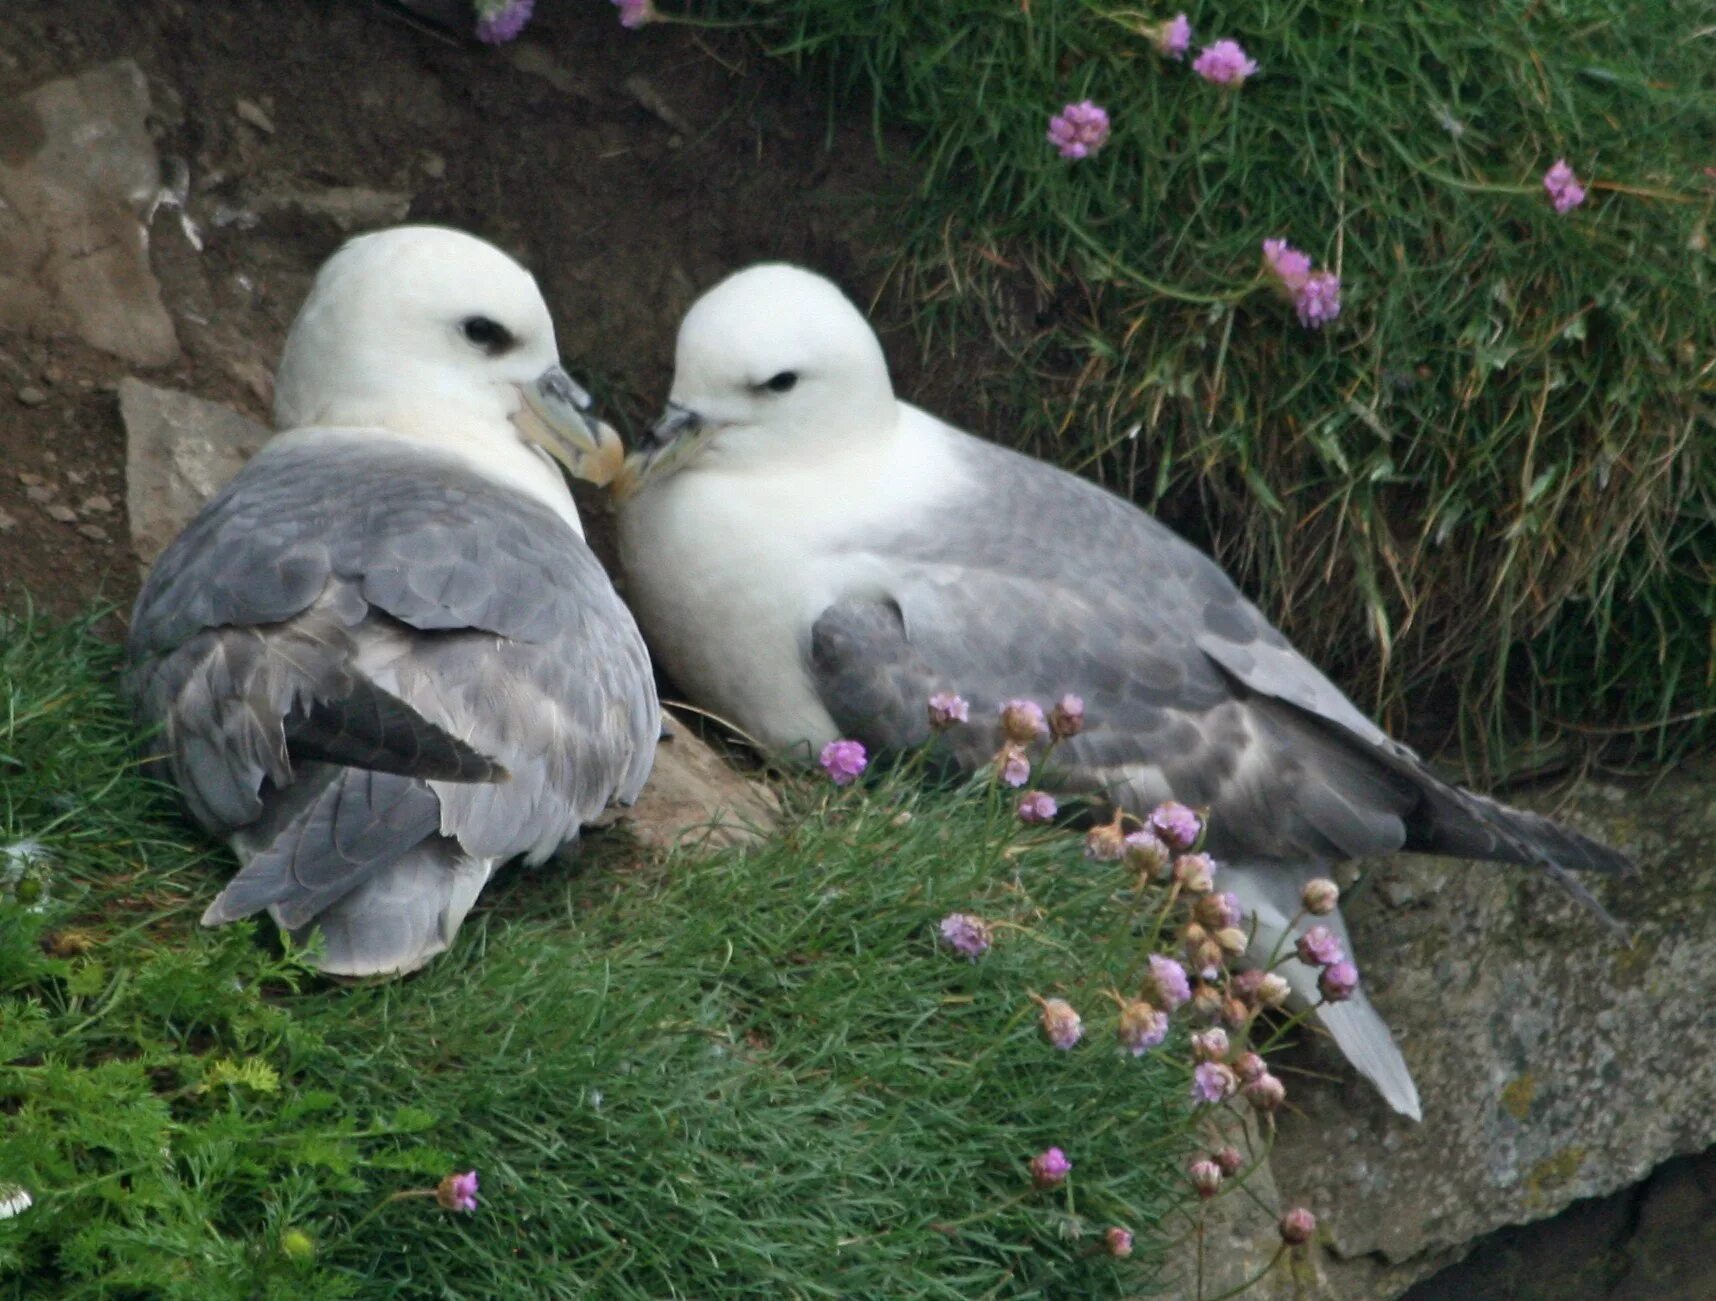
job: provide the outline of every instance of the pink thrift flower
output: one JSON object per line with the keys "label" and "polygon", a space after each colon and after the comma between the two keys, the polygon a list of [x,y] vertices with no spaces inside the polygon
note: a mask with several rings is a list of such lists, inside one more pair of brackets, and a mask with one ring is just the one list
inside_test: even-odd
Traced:
{"label": "pink thrift flower", "polygon": [[1128,1259],[1134,1252],[1134,1234],[1122,1226],[1112,1226],[1106,1232],[1104,1238],[1106,1250],[1114,1259]]}
{"label": "pink thrift flower", "polygon": [[1208,1157],[1192,1161],[1188,1169],[1189,1178],[1200,1199],[1207,1199],[1215,1196],[1220,1190],[1223,1180],[1223,1175],[1219,1166]]}
{"label": "pink thrift flower", "polygon": [[940,940],[949,948],[963,956],[974,960],[991,947],[993,936],[992,930],[987,922],[973,915],[955,912],[944,917],[939,924]]}
{"label": "pink thrift flower", "polygon": [[1149,956],[1150,981],[1157,995],[1157,1000],[1171,1012],[1185,1004],[1191,997],[1190,985],[1186,970],[1177,960],[1158,954],[1153,954]]}
{"label": "pink thrift flower", "polygon": [[1230,1145],[1217,1150],[1212,1157],[1223,1175],[1230,1178],[1236,1176],[1243,1167],[1243,1157],[1237,1148]]}
{"label": "pink thrift flower", "polygon": [[1060,114],[1051,117],[1047,137],[1048,141],[1057,147],[1062,158],[1070,160],[1084,159],[1098,151],[1106,141],[1110,132],[1110,121],[1107,112],[1091,100],[1067,104]]}
{"label": "pink thrift flower", "polygon": [[1054,1047],[1063,1051],[1072,1049],[1083,1037],[1082,1018],[1069,1003],[1061,999],[1044,999],[1034,996],[1041,1007],[1040,1025],[1045,1036]]}
{"label": "pink thrift flower", "polygon": [[656,17],[652,0],[612,0],[619,11],[619,22],[622,27],[635,30]]}
{"label": "pink thrift flower", "polygon": [[1146,829],[1127,834],[1122,842],[1122,856],[1128,867],[1144,876],[1153,878],[1162,874],[1171,862],[1171,852],[1166,844],[1153,832]]}
{"label": "pink thrift flower", "polygon": [[1140,1056],[1150,1049],[1160,1045],[1166,1038],[1169,1028],[1168,1016],[1146,1002],[1139,1000],[1122,1003],[1116,1034],[1122,1045],[1134,1056]]}
{"label": "pink thrift flower", "polygon": [[1058,805],[1054,798],[1045,791],[1033,791],[1022,797],[1017,805],[1017,814],[1021,821],[1030,824],[1042,824],[1052,822],[1058,813]]}
{"label": "pink thrift flower", "polygon": [[1000,768],[1000,777],[1004,784],[1015,789],[1023,786],[1030,779],[1031,765],[1024,751],[1016,745],[1008,744],[999,756]]}
{"label": "pink thrift flower", "polygon": [[1258,1112],[1272,1113],[1285,1102],[1286,1090],[1279,1078],[1265,1070],[1255,1078],[1246,1082],[1242,1087],[1242,1094]]}
{"label": "pink thrift flower", "polygon": [[1301,1207],[1291,1209],[1282,1216],[1278,1225],[1281,1238],[1288,1245],[1300,1245],[1309,1241],[1315,1235],[1317,1224],[1315,1216],[1307,1209]]}
{"label": "pink thrift flower", "polygon": [[1267,1073],[1267,1067],[1263,1058],[1254,1051],[1245,1051],[1232,1064],[1236,1074],[1242,1083],[1250,1083],[1260,1078]]}
{"label": "pink thrift flower", "polygon": [[1343,960],[1345,955],[1340,939],[1325,926],[1313,926],[1299,938],[1296,948],[1299,960],[1308,965],[1325,967]]}
{"label": "pink thrift flower", "polygon": [[1155,45],[1161,55],[1180,61],[1188,51],[1192,35],[1192,29],[1187,15],[1182,12],[1155,30]]}
{"label": "pink thrift flower", "polygon": [[1359,975],[1355,966],[1350,961],[1339,960],[1325,967],[1319,978],[1319,988],[1325,1002],[1334,1003],[1350,1000],[1359,983]]}
{"label": "pink thrift flower", "polygon": [[1586,196],[1585,188],[1579,184],[1573,171],[1564,158],[1558,160],[1543,176],[1543,185],[1550,196],[1557,213],[1564,214],[1582,203]]}
{"label": "pink thrift flower", "polygon": [[866,768],[868,761],[865,747],[857,740],[839,739],[826,744],[820,753],[819,764],[836,786],[845,786],[854,781]]}
{"label": "pink thrift flower", "polygon": [[1301,323],[1308,328],[1316,329],[1338,317],[1340,313],[1340,278],[1332,272],[1325,270],[1312,273],[1294,293],[1295,307]]}
{"label": "pink thrift flower", "polygon": [[1198,900],[1192,913],[1199,923],[1212,930],[1219,930],[1239,927],[1243,920],[1243,913],[1236,895],[1230,892],[1213,892]]}
{"label": "pink thrift flower", "polygon": [[1213,1105],[1222,1102],[1236,1092],[1238,1085],[1237,1079],[1232,1069],[1218,1062],[1206,1062],[1197,1066],[1194,1073],[1191,1095],[1193,1103]]}
{"label": "pink thrift flower", "polygon": [[1049,723],[1051,734],[1058,739],[1066,739],[1076,735],[1083,730],[1085,705],[1082,697],[1069,693],[1062,696],[1050,712]]}
{"label": "pink thrift flower", "polygon": [[1028,744],[1048,731],[1048,724],[1043,710],[1036,702],[1026,699],[1015,699],[1007,702],[1000,708],[1002,731],[1008,740],[1017,744]]}
{"label": "pink thrift flower", "polygon": [[1174,801],[1167,801],[1155,807],[1148,820],[1148,826],[1166,843],[1174,850],[1187,850],[1194,844],[1202,833],[1203,821],[1193,809]]}
{"label": "pink thrift flower", "polygon": [[436,1187],[436,1201],[443,1209],[459,1212],[472,1212],[477,1208],[478,1178],[476,1170],[466,1172],[449,1174]]}
{"label": "pink thrift flower", "polygon": [[1191,1047],[1195,1062],[1220,1061],[1226,1057],[1230,1049],[1229,1039],[1225,1030],[1218,1026],[1192,1034]]}
{"label": "pink thrift flower", "polygon": [[1214,860],[1206,853],[1183,854],[1175,860],[1173,866],[1173,879],[1189,892],[1196,894],[1206,893],[1213,889],[1214,877],[1217,869]]}
{"label": "pink thrift flower", "polygon": [[1239,43],[1230,39],[1222,39],[1206,47],[1193,62],[1193,69],[1198,75],[1215,84],[1237,88],[1258,71],[1258,64],[1248,57]]}
{"label": "pink thrift flower", "polygon": [[478,18],[475,34],[479,41],[496,45],[508,42],[516,38],[531,19],[535,0],[478,0],[477,8]]}
{"label": "pink thrift flower", "polygon": [[1053,1187],[1065,1181],[1073,1165],[1059,1147],[1049,1147],[1030,1161],[1029,1166],[1034,1184],[1039,1188]]}
{"label": "pink thrift flower", "polygon": [[957,723],[966,723],[969,719],[969,702],[955,693],[943,691],[930,696],[927,704],[929,725],[936,731],[945,730]]}
{"label": "pink thrift flower", "polygon": [[1263,250],[1266,269],[1288,290],[1295,291],[1306,282],[1311,272],[1312,262],[1309,256],[1287,243],[1285,239],[1276,238],[1263,241]]}

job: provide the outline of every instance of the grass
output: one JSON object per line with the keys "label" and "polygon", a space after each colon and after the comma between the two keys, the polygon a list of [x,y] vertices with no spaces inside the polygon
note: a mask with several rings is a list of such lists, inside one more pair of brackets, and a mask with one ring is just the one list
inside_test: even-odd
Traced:
{"label": "grass", "polygon": [[[859,791],[799,793],[785,834],[755,849],[639,867],[620,836],[593,840],[578,868],[503,876],[449,955],[407,981],[338,987],[281,953],[264,925],[203,932],[194,920],[229,868],[133,764],[131,729],[112,688],[118,655],[88,625],[0,625],[0,989],[0,1180],[27,1187],[37,1205],[0,1225],[0,1297],[693,1296],[1104,1296],[1148,1292],[1187,1221],[1178,1216],[1189,1135],[1184,1051],[1123,1059],[1110,1044],[1099,992],[1140,955],[1138,936],[1115,906],[1114,867],[1085,862],[1072,835],[1019,835],[1006,802],[985,792],[934,792],[905,773]],[[981,911],[1001,924],[997,946],[978,964],[957,960],[929,942],[935,920],[956,907]],[[1030,990],[1069,996],[1091,1016],[1091,1042],[1057,1054],[1038,1035]],[[462,1217],[405,1193],[472,1166],[482,1175],[482,1208]],[[1024,1163],[1052,1143],[1073,1157],[1074,1177],[1055,1192],[1031,1191]],[[1139,1256],[1121,1264],[1094,1249],[1113,1222],[1138,1231]]]}
{"label": "grass", "polygon": [[[757,0],[725,6],[760,23],[768,45],[869,102],[879,125],[912,128],[923,175],[912,211],[888,211],[886,248],[932,353],[986,332],[1006,358],[985,384],[991,429],[1128,493],[1213,549],[1306,651],[1392,724],[1498,761],[1510,744],[1582,734],[1658,759],[1716,726],[1716,267],[1710,243],[1716,184],[1706,146],[1716,135],[1716,33],[1702,0],[1516,0],[1492,6],[1292,0],[1188,6],[1198,45],[1237,37],[1263,70],[1237,93],[1225,93],[1156,54],[1142,28],[1176,11],[1104,0],[984,0],[929,6],[898,0]],[[1283,235],[1343,276],[1344,314],[1332,329],[1306,332],[1258,278],[1261,240]],[[1068,165],[1043,139],[1050,113],[1087,96],[1109,107],[1115,135],[1094,159]],[[1539,178],[1562,155],[1591,186],[1587,204],[1564,217],[1553,213]]]}

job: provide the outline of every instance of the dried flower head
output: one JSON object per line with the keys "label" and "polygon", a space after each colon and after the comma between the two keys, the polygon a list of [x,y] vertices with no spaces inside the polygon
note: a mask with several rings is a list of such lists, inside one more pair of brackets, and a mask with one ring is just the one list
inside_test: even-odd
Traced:
{"label": "dried flower head", "polygon": [[1256,62],[1248,57],[1239,43],[1230,39],[1222,39],[1206,47],[1193,62],[1193,71],[1206,80],[1218,85],[1237,88],[1260,70]]}
{"label": "dried flower head", "polygon": [[1120,1014],[1117,1024],[1117,1038],[1132,1056],[1140,1056],[1145,1052],[1160,1045],[1166,1038],[1169,1028],[1169,1016],[1143,1000],[1120,1000]]}
{"label": "dried flower head", "polygon": [[1058,804],[1051,795],[1043,791],[1032,791],[1020,798],[1017,807],[1017,814],[1020,820],[1028,824],[1041,824],[1053,822],[1058,813]]}
{"label": "dried flower head", "polygon": [[1185,968],[1177,960],[1158,954],[1151,954],[1148,960],[1149,970],[1148,987],[1154,994],[1154,1001],[1170,1012],[1185,1004],[1191,996],[1189,979]]}
{"label": "dried flower head", "polygon": [[1332,963],[1323,970],[1319,978],[1319,990],[1325,1002],[1336,1003],[1350,1000],[1359,985],[1359,974],[1354,964],[1344,959]]}
{"label": "dried flower head", "polygon": [[1125,864],[1142,877],[1155,878],[1163,874],[1171,862],[1171,851],[1158,835],[1146,828],[1127,834],[1124,838],[1122,852]]}
{"label": "dried flower head", "polygon": [[1001,707],[1000,714],[1002,731],[1007,740],[1020,745],[1026,745],[1048,732],[1048,722],[1040,705],[1029,699],[1015,699],[1007,702]]}
{"label": "dried flower head", "polygon": [[478,1178],[475,1169],[467,1172],[449,1174],[442,1179],[435,1190],[436,1202],[445,1210],[460,1212],[472,1212],[477,1208]]}
{"label": "dried flower head", "polygon": [[1031,764],[1024,750],[1018,745],[1009,743],[1004,745],[996,760],[1001,781],[1009,787],[1016,789],[1023,786],[1029,780],[1031,773]]}
{"label": "dried flower head", "polygon": [[1084,842],[1084,855],[1094,861],[1119,861],[1123,856],[1125,849],[1125,837],[1117,821],[1094,826],[1086,835]]}
{"label": "dried flower head", "polygon": [[1110,1226],[1104,1235],[1105,1245],[1108,1254],[1115,1259],[1128,1259],[1134,1252],[1134,1236],[1130,1230],[1120,1226]]}
{"label": "dried flower head", "polygon": [[1217,1026],[1191,1035],[1191,1046],[1194,1062],[1219,1061],[1225,1059],[1231,1047],[1226,1031]]}
{"label": "dried flower head", "polygon": [[1206,893],[1214,888],[1216,865],[1213,859],[1206,853],[1181,854],[1175,861],[1173,867],[1173,879],[1186,891],[1196,894]]}
{"label": "dried flower head", "polygon": [[1050,118],[1047,140],[1057,147],[1062,158],[1069,160],[1081,160],[1097,152],[1107,140],[1110,132],[1110,121],[1107,112],[1092,100],[1066,104],[1061,113]]}
{"label": "dried flower head", "polygon": [[1325,916],[1335,911],[1340,897],[1340,891],[1336,883],[1325,878],[1316,878],[1306,883],[1302,890],[1301,899],[1305,911],[1315,916]]}
{"label": "dried flower head", "polygon": [[1264,973],[1258,984],[1257,993],[1257,1002],[1262,1008],[1279,1008],[1285,1005],[1291,993],[1291,988],[1287,980],[1276,972]]}
{"label": "dried flower head", "polygon": [[1077,735],[1083,730],[1085,723],[1085,704],[1080,696],[1069,693],[1063,695],[1052,708],[1049,717],[1050,733],[1057,739],[1066,739]]}
{"label": "dried flower head", "polygon": [[1282,1241],[1290,1246],[1300,1245],[1309,1241],[1315,1235],[1317,1224],[1315,1216],[1306,1208],[1298,1207],[1288,1210],[1280,1219],[1279,1230]]}
{"label": "dried flower head", "polygon": [[1192,911],[1194,919],[1211,930],[1236,927],[1240,926],[1243,920],[1243,913],[1236,895],[1230,892],[1215,892],[1206,895],[1196,901]]}
{"label": "dried flower head", "polygon": [[1061,1148],[1051,1146],[1030,1160],[1029,1167],[1034,1185],[1039,1188],[1049,1188],[1064,1182],[1073,1166]]}
{"label": "dried flower head", "polygon": [[1214,1161],[1207,1158],[1201,1158],[1191,1162],[1188,1168],[1188,1174],[1193,1187],[1201,1199],[1213,1198],[1220,1190],[1223,1180],[1223,1175],[1220,1168]]}
{"label": "dried flower head", "polygon": [[1564,158],[1558,160],[1544,175],[1543,184],[1550,197],[1557,213],[1564,214],[1583,203],[1586,196],[1586,189],[1579,183],[1573,170]]}
{"label": "dried flower head", "polygon": [[1300,961],[1308,965],[1325,966],[1344,960],[1345,954],[1340,939],[1328,928],[1320,925],[1311,927],[1297,940],[1296,951]]}
{"label": "dried flower head", "polygon": [[1147,824],[1170,848],[1178,851],[1190,849],[1203,833],[1203,820],[1193,809],[1175,801],[1167,801],[1158,805],[1149,816]]}
{"label": "dried flower head", "polygon": [[867,767],[868,759],[865,747],[857,740],[837,739],[826,744],[820,752],[819,764],[835,786],[846,786],[855,780]]}
{"label": "dried flower head", "polygon": [[969,702],[954,692],[942,691],[931,695],[926,703],[929,725],[934,731],[943,731],[959,723],[966,723],[969,719]]}
{"label": "dried flower head", "polygon": [[1183,12],[1156,27],[1153,33],[1154,43],[1159,53],[1168,58],[1181,60],[1188,51],[1192,37],[1192,29],[1187,15]]}
{"label": "dried flower head", "polygon": [[1046,999],[1031,995],[1041,1008],[1040,1025],[1045,1036],[1052,1045],[1061,1050],[1069,1050],[1081,1040],[1083,1031],[1082,1019],[1077,1011],[1066,1001],[1058,998]]}
{"label": "dried flower head", "polygon": [[974,915],[956,912],[949,914],[940,921],[938,928],[941,942],[957,953],[973,960],[988,950],[993,942],[993,930],[986,921]]}

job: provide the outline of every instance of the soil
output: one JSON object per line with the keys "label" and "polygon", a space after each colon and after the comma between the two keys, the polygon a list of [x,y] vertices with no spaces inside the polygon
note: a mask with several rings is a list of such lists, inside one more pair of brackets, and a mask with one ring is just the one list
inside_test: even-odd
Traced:
{"label": "soil", "polygon": [[[304,213],[292,200],[342,187],[400,195],[405,220],[460,226],[500,244],[535,270],[557,322],[563,356],[622,430],[650,417],[668,387],[674,326],[695,296],[732,269],[763,258],[796,260],[833,276],[863,300],[886,272],[886,254],[861,242],[873,205],[911,183],[905,168],[882,163],[864,114],[832,119],[823,89],[789,77],[746,37],[664,24],[628,33],[607,4],[542,4],[523,41],[494,49],[451,35],[373,0],[79,0],[6,0],[0,8],[0,103],[50,80],[128,56],[148,74],[163,171],[183,160],[204,249],[195,251],[170,208],[157,212],[151,227],[151,261],[183,348],[174,365],[142,372],[73,339],[0,335],[0,603],[69,614],[98,597],[126,608],[139,577],[124,511],[124,438],[113,390],[127,372],[267,418],[270,372],[315,268],[352,232],[335,219]],[[908,392],[919,368],[917,354],[883,314],[892,359]],[[604,550],[604,507],[583,501],[593,540]],[[90,497],[107,499],[108,511],[82,509]]]}

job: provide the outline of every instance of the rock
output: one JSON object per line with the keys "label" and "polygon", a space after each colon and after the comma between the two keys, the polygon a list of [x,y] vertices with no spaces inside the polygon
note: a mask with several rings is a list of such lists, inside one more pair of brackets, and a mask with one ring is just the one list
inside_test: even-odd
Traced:
{"label": "rock", "polygon": [[34,504],[45,505],[53,501],[58,492],[52,485],[44,484],[32,484],[25,487],[25,495],[27,500]]}
{"label": "rock", "polygon": [[[328,220],[344,232],[359,232],[399,223],[408,215],[413,196],[403,191],[388,191],[356,186],[345,186],[310,190],[293,189],[264,191],[250,198],[248,209],[254,220],[280,211]],[[222,220],[217,212],[216,225]]]}
{"label": "rock", "polygon": [[146,125],[151,103],[144,74],[132,60],[123,60],[44,85],[0,107],[0,327],[76,334],[88,343],[139,366],[162,366],[177,358],[178,342],[148,261],[146,231],[141,219],[159,190],[159,162]]}
{"label": "rock", "polygon": [[[1709,867],[1716,841],[1716,760],[1682,767],[1636,795],[1590,784],[1555,815],[1636,855],[1643,872],[1634,881],[1587,881],[1636,938],[1629,948],[1540,873],[1492,865],[1390,860],[1344,905],[1365,983],[1398,1037],[1422,1093],[1425,1117],[1421,1126],[1393,1115],[1329,1047],[1308,1044],[1298,1058],[1311,1074],[1288,1073],[1290,1106],[1272,1154],[1271,1173],[1285,1200],[1309,1204],[1321,1221],[1319,1262],[1330,1297],[1387,1298],[1464,1255],[1481,1234],[1554,1215],[1574,1201],[1626,1188],[1672,1157],[1716,1145],[1716,1111],[1707,1104],[1716,1086],[1716,1025],[1709,1016],[1708,973],[1716,967],[1716,878]],[[1274,1233],[1260,1222],[1250,1244],[1253,1269],[1274,1253]],[[1410,888],[1383,889],[1396,873]]]}
{"label": "rock", "polygon": [[0,507],[0,535],[9,532],[18,526],[18,519]]}
{"label": "rock", "polygon": [[105,514],[111,511],[113,507],[111,500],[103,494],[95,494],[85,499],[78,508],[82,514]]}
{"label": "rock", "polygon": [[43,405],[48,399],[48,395],[40,388],[29,385],[18,388],[16,395],[18,402],[25,407],[37,407]]}
{"label": "rock", "polygon": [[109,539],[109,535],[105,529],[98,525],[91,523],[83,523],[78,525],[77,532],[88,540],[99,543],[106,543]]}
{"label": "rock", "polygon": [[662,851],[680,845],[730,845],[755,841],[758,832],[770,829],[778,817],[778,805],[766,786],[741,775],[683,722],[667,716],[667,732],[657,750],[651,776],[640,798],[623,820],[637,841]]}
{"label": "rock", "polygon": [[48,504],[43,507],[44,512],[48,517],[56,522],[69,524],[77,522],[77,513],[72,509],[62,504]]}
{"label": "rock", "polygon": [[272,434],[266,427],[228,408],[189,395],[153,386],[128,377],[119,384],[120,409],[127,436],[127,502],[133,547],[145,567],[175,537],[206,500],[232,477]]}
{"label": "rock", "polygon": [[238,117],[264,134],[271,136],[275,134],[276,129],[271,119],[261,106],[248,99],[240,98],[235,101],[235,112]]}

